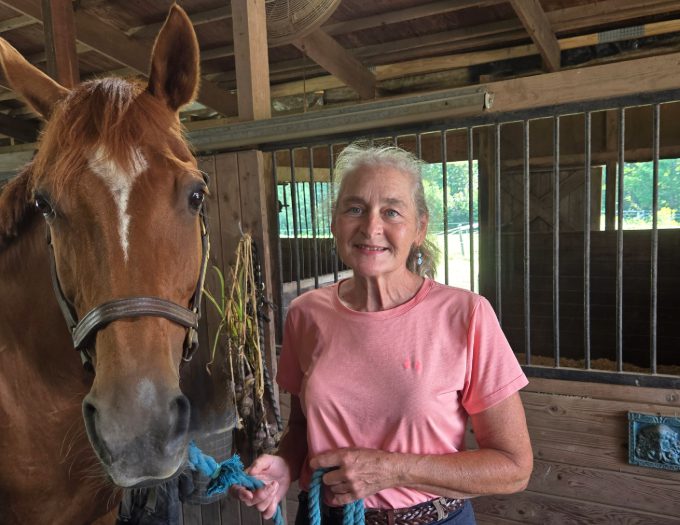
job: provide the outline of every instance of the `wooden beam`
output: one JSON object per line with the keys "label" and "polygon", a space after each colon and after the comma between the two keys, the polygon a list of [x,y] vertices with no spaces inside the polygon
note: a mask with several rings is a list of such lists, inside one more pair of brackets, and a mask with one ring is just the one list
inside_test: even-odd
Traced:
{"label": "wooden beam", "polygon": [[[189,17],[194,27],[217,21],[231,19],[231,6],[226,6],[214,9],[192,14]],[[126,36],[132,36],[137,39],[154,38],[164,23],[164,20],[155,23],[133,27],[126,31]]]}
{"label": "wooden beam", "polygon": [[680,52],[667,55],[564,71],[523,78],[511,79],[488,84],[484,87],[495,95],[493,105],[487,112],[497,113],[608,98],[613,98],[643,93],[650,93],[680,88]]}
{"label": "wooden beam", "polygon": [[0,114],[0,133],[27,143],[32,143],[37,140],[39,129],[39,125],[37,121],[20,118],[14,118],[1,113]]}
{"label": "wooden beam", "polygon": [[322,27],[323,31],[329,35],[344,34],[388,25],[466,9],[474,7],[476,8],[485,7],[506,2],[508,0],[460,0],[453,2],[449,0],[440,0],[408,8],[388,11],[375,15],[328,24]]}
{"label": "wooden beam", "polygon": [[[538,54],[538,49],[533,43],[519,46],[427,58],[375,66],[375,78],[379,81],[411,75],[424,74],[493,62],[529,56]],[[299,81],[276,84],[271,88],[273,97],[287,96],[302,93],[304,88],[308,92],[319,91],[341,87],[341,83],[335,78],[331,76],[321,76]],[[606,34],[604,38],[611,42],[634,38],[641,34],[646,36],[672,33],[680,30],[680,20],[671,20],[643,25],[632,35],[623,31],[616,35]],[[604,37],[602,33],[559,39],[560,49],[572,49],[592,45]]]}
{"label": "wooden beam", "polygon": [[549,21],[538,0],[510,0],[511,5],[522,22],[542,57],[544,65],[548,71],[557,71],[560,67],[560,48]]}
{"label": "wooden beam", "polygon": [[241,120],[253,120],[269,118],[271,114],[266,17],[264,0],[232,0],[232,17],[234,42],[238,105],[238,115]]}
{"label": "wooden beam", "polygon": [[0,33],[6,32],[28,26],[36,24],[36,20],[31,17],[23,15],[15,17],[1,21],[0,22]]}
{"label": "wooden beam", "polygon": [[301,39],[293,41],[293,44],[334,76],[356,91],[362,99],[370,99],[375,97],[375,89],[376,77],[358,60],[335,40],[319,29],[318,29]]}
{"label": "wooden beam", "polygon": [[72,88],[79,84],[80,76],[76,44],[74,14],[71,0],[42,0],[42,14],[45,39],[45,51],[47,62],[47,71],[50,76],[64,87]]}
{"label": "wooden beam", "polygon": [[[151,46],[133,40],[117,29],[110,25],[103,22],[97,17],[88,13],[81,9],[75,12],[76,33],[79,42],[84,43],[105,56],[143,75],[147,75],[151,51]],[[236,98],[231,94],[222,90],[215,84],[203,79],[198,101],[227,116],[236,114]],[[11,8],[42,23],[42,17],[41,0],[0,0],[0,4]]]}

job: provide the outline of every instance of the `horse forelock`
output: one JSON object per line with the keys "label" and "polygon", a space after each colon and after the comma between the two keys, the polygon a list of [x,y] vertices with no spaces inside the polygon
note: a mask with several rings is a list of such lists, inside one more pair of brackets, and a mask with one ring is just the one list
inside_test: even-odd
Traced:
{"label": "horse forelock", "polygon": [[95,166],[115,165],[120,173],[138,173],[150,160],[147,155],[160,156],[174,163],[185,163],[191,158],[189,149],[184,140],[178,119],[161,101],[149,93],[144,85],[137,81],[118,78],[106,78],[85,82],[78,87],[57,106],[42,135],[39,149],[35,159],[33,187],[46,183],[56,193],[63,191],[72,179]]}

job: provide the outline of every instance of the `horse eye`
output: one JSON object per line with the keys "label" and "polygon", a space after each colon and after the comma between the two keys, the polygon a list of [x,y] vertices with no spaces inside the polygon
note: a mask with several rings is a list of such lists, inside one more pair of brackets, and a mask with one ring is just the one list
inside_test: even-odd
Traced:
{"label": "horse eye", "polygon": [[204,190],[195,190],[190,194],[189,201],[190,206],[193,210],[198,211],[203,203],[204,202],[205,194]]}
{"label": "horse eye", "polygon": [[54,213],[53,209],[49,202],[43,196],[37,195],[34,202],[36,209],[46,217],[51,217]]}

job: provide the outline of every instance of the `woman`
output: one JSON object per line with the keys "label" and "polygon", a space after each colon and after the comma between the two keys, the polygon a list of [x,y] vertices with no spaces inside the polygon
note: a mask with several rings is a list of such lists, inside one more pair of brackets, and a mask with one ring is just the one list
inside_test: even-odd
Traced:
{"label": "woman", "polygon": [[[333,213],[332,229],[342,261],[353,270],[353,276],[335,285],[304,294],[292,302],[288,313],[277,379],[280,386],[292,394],[290,420],[276,456],[262,456],[255,461],[249,471],[267,484],[255,493],[239,488],[235,491],[239,499],[261,511],[269,519],[292,482],[299,478],[303,502],[313,470],[324,468],[325,523],[341,523],[341,513],[336,508],[363,497],[367,524],[401,525],[429,523],[475,524],[469,499],[477,495],[507,493],[524,490],[532,470],[532,452],[518,390],[528,384],[487,300],[473,293],[439,284],[422,275],[431,273],[432,263],[426,240],[428,217],[418,159],[395,147],[365,149],[351,145],[339,156],[336,171],[341,181]],[[465,452],[463,433],[469,416],[480,449]],[[295,525],[307,524],[306,505],[300,506]]]}

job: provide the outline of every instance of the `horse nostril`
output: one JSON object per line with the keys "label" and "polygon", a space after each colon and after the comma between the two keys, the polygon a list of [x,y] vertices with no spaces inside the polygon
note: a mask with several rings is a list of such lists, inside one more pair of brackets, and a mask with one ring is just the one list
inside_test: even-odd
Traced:
{"label": "horse nostril", "polygon": [[102,462],[107,465],[111,465],[112,459],[111,454],[103,440],[99,434],[97,427],[98,412],[94,402],[89,396],[84,399],[82,407],[84,420],[87,433],[91,443],[97,454]]}
{"label": "horse nostril", "polygon": [[172,400],[170,404],[169,411],[171,418],[171,428],[167,446],[168,450],[176,449],[185,445],[184,441],[188,431],[190,420],[190,401],[183,395],[179,395]]}

